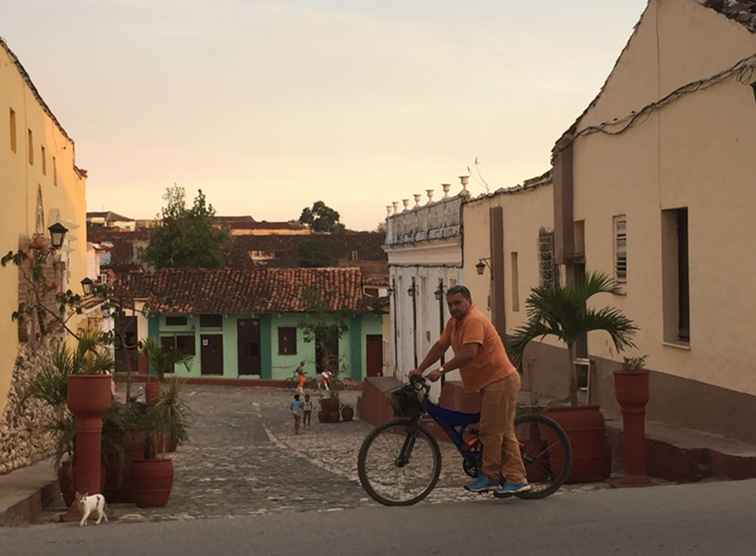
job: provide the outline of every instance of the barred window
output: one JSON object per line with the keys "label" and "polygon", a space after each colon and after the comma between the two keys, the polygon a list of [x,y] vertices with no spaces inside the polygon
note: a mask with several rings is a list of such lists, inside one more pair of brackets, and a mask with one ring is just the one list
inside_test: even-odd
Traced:
{"label": "barred window", "polygon": [[615,278],[619,284],[627,284],[627,273],[628,269],[627,258],[627,223],[625,215],[614,216],[613,222],[614,238],[614,260]]}
{"label": "barred window", "polygon": [[555,262],[554,247],[554,232],[542,228],[539,232],[538,242],[539,264],[539,283],[541,287],[547,287],[552,288],[557,286],[559,282],[558,277],[558,271]]}

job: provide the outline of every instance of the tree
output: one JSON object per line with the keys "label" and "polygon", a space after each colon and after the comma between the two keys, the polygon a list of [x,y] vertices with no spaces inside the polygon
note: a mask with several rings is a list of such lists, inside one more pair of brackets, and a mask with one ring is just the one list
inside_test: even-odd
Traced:
{"label": "tree", "polygon": [[304,208],[299,219],[299,223],[309,225],[314,231],[319,232],[331,233],[344,231],[345,227],[340,221],[340,214],[335,210],[329,207],[322,201],[318,201],[313,204],[312,208]]}
{"label": "tree", "polygon": [[328,267],[332,267],[337,265],[338,258],[331,243],[322,241],[322,237],[307,238],[306,236],[298,240],[296,249],[298,265],[305,268]]}
{"label": "tree", "polygon": [[303,332],[304,341],[308,343],[315,343],[317,360],[316,367],[323,370],[331,370],[338,377],[341,371],[337,354],[333,352],[333,347],[338,345],[340,339],[349,328],[348,323],[353,316],[351,312],[346,310],[336,311],[330,311],[321,291],[316,286],[308,286],[302,291],[301,298],[306,308],[303,320],[299,323],[299,327]]}
{"label": "tree", "polygon": [[203,191],[199,189],[191,208],[187,208],[184,188],[179,186],[168,187],[163,197],[166,204],[162,209],[159,226],[152,231],[145,255],[147,262],[157,269],[168,268],[218,268],[223,266],[225,262],[224,246],[228,238],[227,231],[213,226],[212,219],[215,215],[215,209],[207,201]]}
{"label": "tree", "polygon": [[525,348],[532,340],[551,335],[566,343],[568,348],[570,375],[570,402],[572,406],[577,406],[577,370],[575,365],[576,343],[579,337],[593,331],[604,331],[609,334],[617,351],[622,351],[626,348],[635,347],[632,338],[639,328],[619,310],[613,307],[606,307],[599,309],[588,308],[588,302],[593,296],[604,293],[618,293],[618,287],[615,281],[603,273],[591,273],[574,285],[566,287],[541,287],[533,289],[526,302],[528,321],[515,331],[510,343],[511,351],[516,364],[521,367]]}

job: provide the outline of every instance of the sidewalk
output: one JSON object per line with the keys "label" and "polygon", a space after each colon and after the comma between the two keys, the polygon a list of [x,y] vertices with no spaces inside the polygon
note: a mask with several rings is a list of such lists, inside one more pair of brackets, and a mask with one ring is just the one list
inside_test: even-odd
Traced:
{"label": "sidewalk", "polygon": [[45,460],[31,466],[17,470],[9,474],[0,476],[0,526],[6,526],[28,524],[32,522],[52,500],[59,496],[57,481],[53,467],[49,460]]}

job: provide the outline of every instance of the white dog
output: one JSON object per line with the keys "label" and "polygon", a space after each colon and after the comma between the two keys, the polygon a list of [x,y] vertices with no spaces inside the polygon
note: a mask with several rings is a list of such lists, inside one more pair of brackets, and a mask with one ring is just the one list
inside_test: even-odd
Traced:
{"label": "white dog", "polygon": [[105,497],[101,494],[97,494],[90,496],[85,492],[83,495],[76,492],[76,501],[83,516],[80,522],[80,527],[86,526],[89,517],[92,512],[96,510],[98,519],[95,524],[99,525],[102,521],[108,522],[107,516],[105,513]]}

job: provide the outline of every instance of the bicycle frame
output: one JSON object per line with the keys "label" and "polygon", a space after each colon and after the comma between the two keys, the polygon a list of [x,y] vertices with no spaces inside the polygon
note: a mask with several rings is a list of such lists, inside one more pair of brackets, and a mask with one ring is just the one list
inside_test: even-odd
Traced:
{"label": "bicycle frame", "polygon": [[460,453],[465,459],[476,458],[476,454],[470,450],[468,448],[464,441],[464,433],[467,428],[480,422],[480,413],[472,414],[459,412],[445,408],[431,402],[426,398],[423,403],[423,408],[428,416],[441,427]]}

